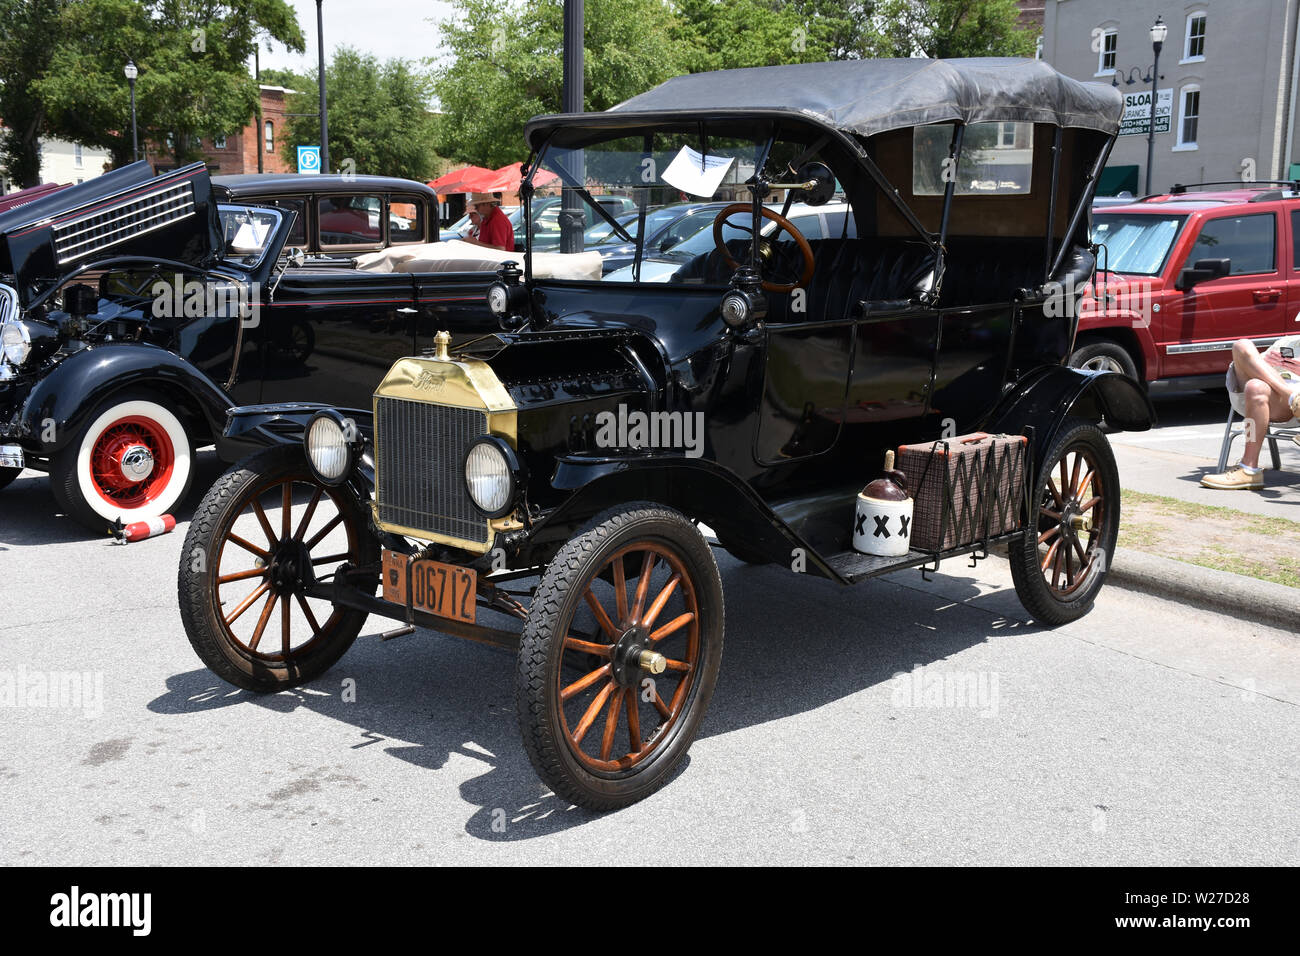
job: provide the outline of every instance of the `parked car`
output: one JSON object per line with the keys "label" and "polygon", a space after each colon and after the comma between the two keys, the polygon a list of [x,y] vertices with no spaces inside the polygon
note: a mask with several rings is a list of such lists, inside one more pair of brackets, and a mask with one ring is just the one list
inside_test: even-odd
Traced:
{"label": "parked car", "polygon": [[[234,461],[252,447],[222,433],[227,408],[232,405],[305,399],[358,409],[369,406],[371,392],[393,360],[433,346],[433,333],[447,327],[468,338],[497,326],[483,304],[493,271],[408,272],[360,269],[355,260],[280,254],[296,223],[295,209],[306,208],[309,224],[317,221],[305,199],[296,208],[291,201],[255,190],[270,205],[234,203],[231,192],[214,187],[202,163],[153,178],[148,164],[136,163],[0,213],[0,488],[12,481],[24,466],[47,472],[64,513],[96,531],[117,520],[149,518],[173,509],[184,496],[191,480],[194,448],[214,443],[220,457]],[[432,221],[423,205],[426,196],[394,192],[364,193],[379,187],[365,180],[354,186],[365,194],[382,197],[382,240],[391,243],[400,218],[421,225]],[[482,270],[496,269],[497,260],[466,264]],[[401,245],[410,251],[427,250],[430,244]]]}
{"label": "parked car", "polygon": [[1300,307],[1300,192],[1293,183],[1266,184],[1208,184],[1204,191],[1187,187],[1093,213],[1092,238],[1102,247],[1097,295],[1088,295],[1082,303],[1078,335],[1069,363],[1077,367],[1114,370],[1166,388],[1222,387],[1234,340],[1249,338],[1263,350],[1278,337],[1296,332],[1295,317]]}
{"label": "parked car", "polygon": [[[717,212],[726,203],[675,203],[647,211],[645,223],[646,239],[641,245],[646,256],[661,253],[698,233],[711,223]],[[635,239],[639,213],[630,213],[618,221],[633,237],[633,241],[625,241],[607,223],[599,222],[588,229],[585,238],[587,247],[596,249],[601,255],[605,272],[612,272],[633,263],[638,245]]]}
{"label": "parked car", "polygon": [[[522,271],[505,265],[485,297],[502,330],[452,351],[452,335],[439,334],[435,352],[396,361],[375,390],[370,440],[348,410],[292,405],[232,410],[229,431],[239,435],[275,416],[299,431],[237,465],[207,491],[181,552],[212,555],[202,568],[182,560],[178,580],[182,623],[200,659],[226,682],[265,693],[316,678],[345,652],[372,613],[399,621],[389,638],[423,627],[515,650],[515,705],[523,743],[539,776],[561,799],[602,811],[639,801],[671,779],[701,724],[721,665],[724,603],[721,580],[701,522],[737,557],[847,583],[1006,543],[1017,594],[1039,623],[1055,625],[1086,614],[1103,586],[1120,519],[1119,477],[1108,440],[1098,427],[1147,429],[1154,415],[1140,384],[1124,375],[1068,368],[1074,320],[1054,307],[1050,282],[1082,288],[1094,273],[1086,222],[1094,181],[1117,133],[1123,102],[1115,89],[1062,76],[1040,60],[907,60],[804,64],[681,76],[603,113],[534,117],[524,131],[538,169],[566,177],[581,168],[589,191],[617,190],[665,201],[688,187],[710,202],[742,182],[750,198],[715,213],[710,244],[665,282],[539,278],[531,246]],[[937,538],[892,558],[854,550],[855,501],[890,449],[920,442],[929,450],[905,480]],[[810,208],[826,210],[838,179],[855,229],[811,238],[762,198],[779,189]],[[954,475],[947,461],[976,431],[997,435],[1019,463]],[[763,601],[782,602],[798,575],[765,584]],[[724,227],[733,213],[749,214],[750,231],[730,240]],[[791,242],[759,234],[759,220],[773,221]],[[797,673],[799,634],[782,634]]]}
{"label": "parked car", "polygon": [[425,184],[393,177],[345,174],[256,174],[214,176],[221,200],[254,203],[293,211],[296,215],[287,244],[302,249],[308,257],[323,257],[345,263],[357,254],[396,245],[432,242],[439,239],[437,195]]}

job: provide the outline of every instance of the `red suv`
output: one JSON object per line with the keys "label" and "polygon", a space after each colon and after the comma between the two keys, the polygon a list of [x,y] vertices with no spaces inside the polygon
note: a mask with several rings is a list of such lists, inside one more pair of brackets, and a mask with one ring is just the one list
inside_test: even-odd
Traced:
{"label": "red suv", "polygon": [[1300,231],[1300,183],[1286,183],[1193,193],[1178,185],[1169,193],[1093,211],[1093,241],[1105,247],[1098,255],[1097,294],[1105,299],[1104,307],[1094,296],[1084,296],[1071,366],[1123,371],[1142,381],[1177,387],[1202,387],[1222,384],[1234,341],[1245,336],[1264,349],[1278,337],[1300,331],[1295,318],[1300,306],[1300,246],[1294,239]]}

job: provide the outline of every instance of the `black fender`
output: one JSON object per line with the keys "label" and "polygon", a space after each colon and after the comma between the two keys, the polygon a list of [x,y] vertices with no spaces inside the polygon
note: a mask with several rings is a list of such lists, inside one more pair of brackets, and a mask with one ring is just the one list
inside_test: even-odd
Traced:
{"label": "black fender", "polygon": [[1033,461],[1040,464],[1068,419],[1081,419],[1097,422],[1104,418],[1108,427],[1118,430],[1148,431],[1156,422],[1156,413],[1144,388],[1135,379],[1117,372],[1078,369],[1062,365],[1041,366],[1022,377],[1006,395],[981,427],[982,432],[1019,434],[1028,426],[1033,428]]}
{"label": "black fender", "polygon": [[200,438],[218,439],[231,401],[213,381],[180,356],[158,346],[146,343],[115,342],[88,346],[64,358],[33,387],[18,417],[24,445],[38,456],[50,456],[62,450],[85,423],[92,411],[112,394],[126,388],[145,387],[172,401],[186,425],[203,429]]}
{"label": "black fender", "polygon": [[723,466],[704,459],[679,456],[640,456],[633,458],[595,458],[568,456],[559,459],[551,484],[555,489],[572,492],[560,505],[534,522],[521,551],[534,563],[544,559],[600,512],[630,503],[650,501],[668,506],[704,523],[724,537],[742,540],[776,563],[789,567],[793,549],[801,548],[807,559],[806,572],[842,581],[817,551],[773,511],[748,483]]}

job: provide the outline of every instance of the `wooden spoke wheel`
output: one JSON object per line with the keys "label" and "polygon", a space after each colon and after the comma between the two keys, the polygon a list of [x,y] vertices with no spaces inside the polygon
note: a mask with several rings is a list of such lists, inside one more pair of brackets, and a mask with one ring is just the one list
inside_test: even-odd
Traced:
{"label": "wooden spoke wheel", "polygon": [[195,514],[180,560],[179,591],[183,623],[198,655],[217,675],[240,687],[269,692],[310,680],[329,668],[345,652],[359,632],[367,615],[306,595],[306,586],[332,573],[345,562],[364,571],[349,581],[372,594],[378,582],[378,545],[370,531],[361,506],[349,489],[322,486],[312,478],[299,446],[280,446],[258,453],[230,470],[211,488]]}
{"label": "wooden spoke wheel", "polygon": [[1016,591],[1026,609],[1044,624],[1062,624],[1077,619],[1091,607],[1113,557],[1120,515],[1118,472],[1109,443],[1095,424],[1078,424],[1067,428],[1055,444],[1040,473],[1040,485],[1035,494],[1037,513],[1021,540],[1013,542],[1009,552]]}
{"label": "wooden spoke wheel", "polygon": [[723,632],[721,583],[711,551],[694,526],[679,513],[655,505],[621,511],[566,544],[543,574],[521,640],[517,686],[517,710],[525,745],[540,776],[559,796],[592,809],[614,809],[642,799],[663,784],[689,748],[711,696],[721,658]]}

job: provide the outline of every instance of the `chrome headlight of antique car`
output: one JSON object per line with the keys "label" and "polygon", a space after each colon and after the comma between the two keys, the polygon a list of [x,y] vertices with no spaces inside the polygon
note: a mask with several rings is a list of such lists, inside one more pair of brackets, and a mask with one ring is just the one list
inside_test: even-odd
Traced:
{"label": "chrome headlight of antique car", "polygon": [[514,452],[507,442],[496,436],[481,436],[470,445],[465,457],[464,468],[465,485],[473,503],[489,517],[502,517],[514,508],[518,485],[518,462]]}
{"label": "chrome headlight of antique car", "polygon": [[350,472],[356,460],[358,443],[356,425],[331,408],[316,413],[310,421],[304,435],[304,443],[309,463],[314,475],[321,483],[332,486],[340,484]]}
{"label": "chrome headlight of antique car", "polygon": [[6,322],[0,329],[0,344],[5,360],[15,366],[21,366],[26,360],[31,350],[30,334],[21,322]]}
{"label": "chrome headlight of antique car", "polygon": [[17,295],[13,289],[0,285],[0,364],[7,363],[17,369],[29,361],[38,361],[57,349],[60,340],[59,329],[50,323],[34,318],[20,318]]}

